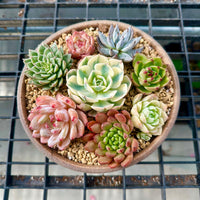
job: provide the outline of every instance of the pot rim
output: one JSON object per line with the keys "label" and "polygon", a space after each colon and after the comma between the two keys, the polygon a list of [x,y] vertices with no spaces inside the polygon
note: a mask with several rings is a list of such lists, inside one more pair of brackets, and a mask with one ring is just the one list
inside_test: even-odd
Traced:
{"label": "pot rim", "polygon": [[[161,45],[156,41],[149,35],[135,27],[131,25],[124,23],[115,21],[107,20],[95,20],[93,21],[81,22],[67,27],[60,30],[46,38],[42,43],[46,43],[48,44],[53,41],[57,39],[64,33],[68,33],[74,30],[82,30],[86,28],[93,27],[97,27],[101,24],[110,26],[111,24],[115,25],[118,24],[120,30],[123,30],[131,26],[135,32],[142,36],[146,40],[150,43],[150,44],[157,52],[162,59],[165,64],[168,64],[168,70],[171,76],[174,83],[174,103],[172,108],[168,119],[163,128],[162,135],[158,136],[151,142],[149,146],[135,155],[131,165],[127,166],[129,167],[139,162],[144,159],[156,150],[167,137],[175,122],[177,117],[180,103],[180,88],[178,76],[175,68],[170,58]],[[27,118],[27,114],[25,98],[25,73],[24,75],[25,68],[23,68],[18,85],[17,98],[17,103],[20,120],[25,131],[28,136],[35,146],[45,154],[48,158],[64,167],[69,168],[73,170],[78,171],[90,173],[103,173],[116,171],[124,168],[119,167],[112,169],[105,165],[95,166],[97,165],[88,165],[75,162],[66,158],[59,154],[54,150],[43,144],[37,139],[32,137],[32,132],[29,128],[29,123]]]}

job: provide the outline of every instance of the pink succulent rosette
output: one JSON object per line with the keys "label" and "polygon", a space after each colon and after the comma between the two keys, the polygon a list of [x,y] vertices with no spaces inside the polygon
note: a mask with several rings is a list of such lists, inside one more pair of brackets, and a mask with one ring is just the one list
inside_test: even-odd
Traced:
{"label": "pink succulent rosette", "polygon": [[30,120],[30,124],[29,128],[34,131],[33,132],[32,136],[36,138],[40,138],[40,142],[46,144],[51,148],[58,147],[59,150],[63,150],[67,148],[72,140],[76,138],[79,138],[83,136],[85,130],[85,126],[88,122],[87,117],[81,110],[76,109],[76,105],[73,100],[60,94],[56,94],[56,98],[48,96],[39,96],[36,100],[36,108],[32,109],[28,117],[29,122]]}
{"label": "pink succulent rosette", "polygon": [[68,53],[72,55],[72,58],[79,59],[80,59],[86,56],[93,54],[95,49],[94,42],[94,41],[93,37],[88,35],[88,34],[83,31],[74,31],[72,35],[72,36],[66,39],[66,44],[68,49]]}

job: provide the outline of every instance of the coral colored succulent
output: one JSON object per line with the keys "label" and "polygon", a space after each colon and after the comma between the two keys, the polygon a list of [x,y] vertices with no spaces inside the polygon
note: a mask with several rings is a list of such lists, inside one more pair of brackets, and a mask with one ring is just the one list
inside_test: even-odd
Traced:
{"label": "coral colored succulent", "polygon": [[128,29],[126,29],[121,35],[117,24],[115,27],[115,29],[111,24],[107,38],[102,32],[99,32],[99,35],[97,39],[98,45],[98,51],[102,54],[108,56],[114,57],[122,60],[125,62],[130,62],[132,61],[135,54],[135,53],[139,53],[141,52],[143,48],[135,49],[133,49],[138,43],[140,41],[141,37],[139,37],[133,38],[133,30],[130,26]]}
{"label": "coral colored succulent", "polygon": [[167,85],[170,80],[170,79],[167,72],[166,66],[162,63],[162,59],[158,57],[149,59],[143,54],[136,54],[134,59],[133,62],[134,72],[132,75],[132,79],[134,84],[141,93],[149,94],[157,90],[166,85]]}
{"label": "coral colored succulent", "polygon": [[166,115],[167,105],[160,101],[158,101],[158,98],[156,94],[152,94],[147,96],[142,99],[143,94],[138,94],[134,97],[133,102],[133,106],[131,112],[132,116],[132,120],[135,127],[141,130],[144,133],[149,135],[147,136],[156,135],[160,135],[162,132],[162,127],[168,118],[167,113]]}
{"label": "coral colored succulent", "polygon": [[85,145],[85,149],[91,152],[95,152],[95,154],[99,157],[98,160],[100,164],[109,164],[109,168],[114,168],[118,166],[127,167],[133,160],[133,152],[137,151],[138,147],[138,141],[134,138],[129,135],[133,129],[133,122],[131,121],[131,117],[129,113],[124,110],[120,112],[116,110],[112,109],[105,113],[98,113],[95,118],[95,121],[91,121],[87,123],[87,127],[91,132],[87,134],[82,139],[89,142]]}
{"label": "coral colored succulent", "polygon": [[63,150],[67,148],[73,139],[82,137],[84,133],[86,122],[87,124],[87,118],[85,114],[81,111],[76,109],[76,104],[71,99],[60,94],[56,94],[56,98],[48,96],[39,96],[36,100],[36,108],[32,109],[30,115],[29,113],[28,120],[31,122],[29,127],[33,132],[32,136],[36,138],[40,138],[40,143],[47,143],[50,148],[58,147],[58,149]]}
{"label": "coral colored succulent", "polygon": [[25,72],[26,76],[30,77],[31,79],[31,83],[37,86],[42,88],[44,90],[48,90],[57,91],[59,88],[63,83],[63,79],[66,74],[66,73],[71,66],[71,62],[72,62],[70,54],[65,54],[65,56],[62,48],[58,49],[56,44],[55,43],[50,47],[45,44],[40,45],[37,50],[29,50],[29,58],[24,60],[25,67],[27,68]]}
{"label": "coral colored succulent", "polygon": [[71,34],[73,35],[66,39],[66,44],[68,48],[68,54],[69,52],[72,56],[72,58],[74,58],[79,59],[89,55],[93,54],[95,49],[94,42],[94,41],[93,37],[88,35],[88,34],[83,31],[75,31]]}
{"label": "coral colored succulent", "polygon": [[100,55],[95,55],[93,56],[88,56],[81,60],[78,65],[78,69],[73,69],[68,72],[66,77],[67,79],[68,93],[71,98],[78,104],[81,109],[85,111],[93,109],[99,112],[103,112],[113,108],[114,109],[119,109],[123,105],[125,100],[124,97],[128,92],[131,85],[131,81],[128,76],[124,76],[124,66],[122,61],[120,60],[110,58]]}

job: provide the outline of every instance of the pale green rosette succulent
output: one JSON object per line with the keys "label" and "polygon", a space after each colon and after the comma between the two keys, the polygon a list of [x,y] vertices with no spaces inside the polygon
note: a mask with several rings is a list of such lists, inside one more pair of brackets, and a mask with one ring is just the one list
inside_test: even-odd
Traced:
{"label": "pale green rosette succulent", "polygon": [[47,44],[43,44],[39,46],[37,50],[29,50],[29,57],[28,59],[24,59],[24,62],[26,69],[25,73],[27,77],[31,78],[31,83],[45,90],[57,91],[62,84],[67,71],[71,66],[72,61],[71,59],[71,55],[69,54],[64,54],[63,49],[57,47],[56,43],[54,43],[50,48]]}
{"label": "pale green rosette succulent", "polygon": [[135,127],[139,129],[144,133],[146,134],[146,136],[143,133],[143,136],[141,134],[141,132],[139,137],[143,137],[147,137],[151,135],[160,135],[162,132],[162,128],[168,118],[167,113],[166,115],[167,105],[162,102],[158,100],[158,96],[156,94],[152,94],[147,96],[142,99],[143,94],[139,94],[134,97],[133,102],[133,106],[131,112],[132,116],[132,120]]}
{"label": "pale green rosette succulent", "polygon": [[112,109],[110,108],[116,109],[120,109],[123,104],[125,100],[125,96],[128,92],[131,86],[131,81],[128,76],[124,76],[124,66],[122,61],[116,59],[110,58],[100,55],[95,55],[91,56],[87,56],[80,61],[78,65],[78,69],[73,69],[68,72],[66,77],[67,81],[68,93],[71,98],[78,104],[80,109],[87,111],[92,109],[98,112],[102,112]]}

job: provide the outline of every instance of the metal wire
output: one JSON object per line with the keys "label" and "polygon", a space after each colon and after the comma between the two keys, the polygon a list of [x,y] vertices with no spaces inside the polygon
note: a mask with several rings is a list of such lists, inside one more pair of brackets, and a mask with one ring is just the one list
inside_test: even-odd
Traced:
{"label": "metal wire", "polygon": [[[6,1],[0,1],[0,60],[8,60],[13,63],[15,60],[16,68],[11,70],[0,70],[0,82],[11,82],[15,85],[13,95],[0,95],[0,106],[7,101],[9,114],[0,113],[0,120],[10,120],[9,137],[0,137],[0,142],[8,142],[8,152],[6,160],[0,160],[0,167],[6,166],[6,175],[0,175],[0,189],[4,190],[2,199],[8,200],[11,189],[28,189],[33,188],[43,190],[43,200],[47,200],[49,191],[53,189],[75,189],[83,191],[83,200],[89,199],[87,191],[90,189],[121,189],[123,192],[121,199],[127,200],[127,189],[133,189],[155,188],[161,190],[161,200],[167,200],[167,189],[172,188],[200,188],[200,161],[199,138],[198,133],[200,126],[200,114],[197,113],[196,106],[200,101],[200,94],[194,86],[195,81],[200,82],[200,70],[193,70],[190,64],[200,56],[200,18],[198,14],[194,14],[200,12],[200,4],[194,2],[191,5],[188,1],[180,0],[170,4],[170,1],[141,1],[119,0],[113,1],[105,0],[101,1],[85,0],[68,1],[61,0],[48,2],[48,0]],[[53,176],[49,174],[50,167],[57,165],[46,158],[44,161],[13,161],[13,148],[16,142],[28,142],[29,138],[15,138],[16,123],[19,119],[17,111],[17,87],[21,71],[23,68],[23,58],[25,58],[30,48],[34,48],[44,39],[49,35],[64,27],[77,22],[87,21],[93,19],[110,19],[125,22],[138,27],[154,37],[166,50],[172,59],[181,61],[182,67],[178,72],[181,88],[181,104],[179,113],[176,124],[188,124],[192,130],[192,136],[187,138],[169,138],[165,141],[182,143],[189,142],[194,145],[194,160],[178,160],[168,161],[163,158],[163,152],[162,145],[158,150],[158,161],[142,161],[138,165],[145,166],[154,165],[159,167],[159,174],[145,175],[141,175],[127,174],[125,169],[119,175],[112,175],[106,174],[97,176],[89,174],[62,176]],[[25,166],[40,166],[44,167],[44,172],[41,176],[31,175],[21,175],[17,176],[12,173],[12,167],[16,165]],[[169,175],[165,173],[165,165],[195,165],[197,173],[193,174],[179,174]],[[13,9],[18,12],[13,16]],[[191,15],[186,14],[191,11]],[[3,45],[8,47],[4,49]],[[192,31],[188,31],[192,27]]]}

